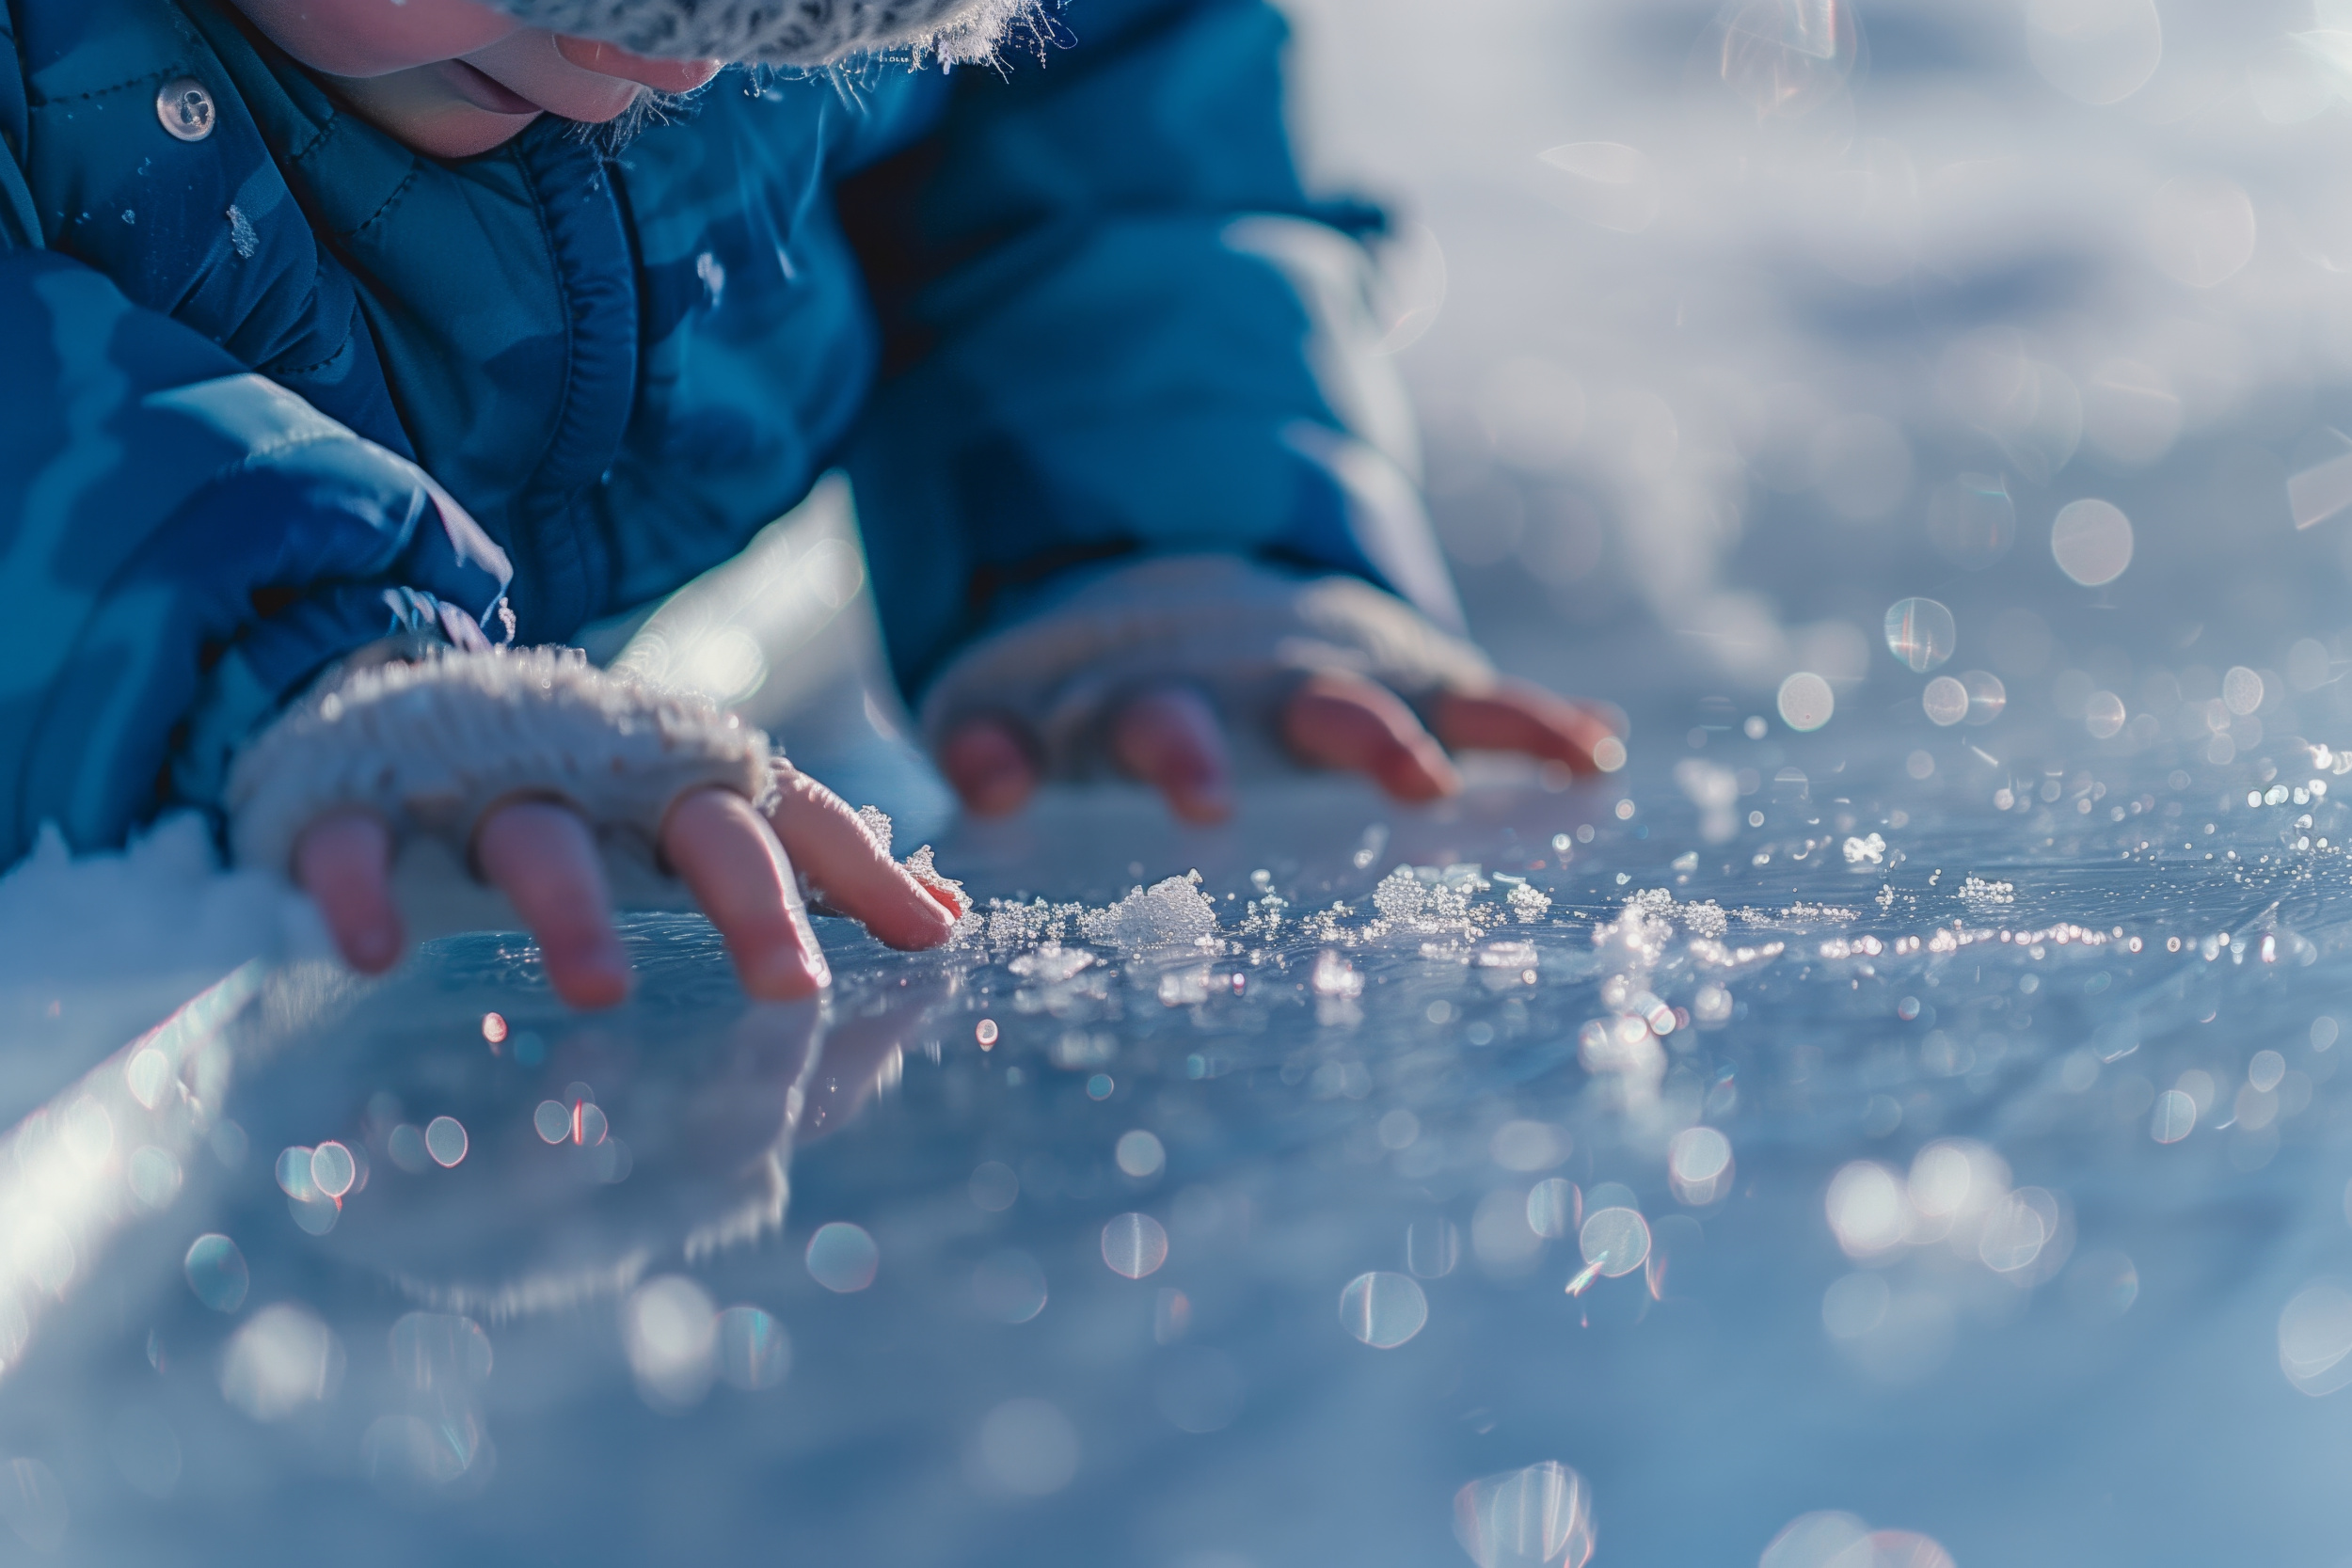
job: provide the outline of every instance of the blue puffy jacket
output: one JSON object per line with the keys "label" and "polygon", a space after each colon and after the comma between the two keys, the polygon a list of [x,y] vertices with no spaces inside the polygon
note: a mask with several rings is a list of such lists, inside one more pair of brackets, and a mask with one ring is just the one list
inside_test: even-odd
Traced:
{"label": "blue puffy jacket", "polygon": [[[665,593],[734,552],[835,463],[851,472],[891,657],[909,692],[1026,585],[1122,552],[1212,547],[1362,573],[1446,617],[1451,595],[1416,511],[1373,495],[1330,301],[1357,286],[1350,243],[1377,215],[1306,198],[1281,129],[1279,19],[1260,0],[1082,0],[1062,19],[1075,45],[952,76],[886,65],[803,80],[732,72],[616,151],[553,119],[485,156],[451,163],[413,153],[349,114],[225,5],[210,0],[13,0],[7,13],[16,70],[0,76],[0,864],[20,857],[45,818],[79,848],[107,845],[167,802],[210,803],[230,750],[326,661],[397,631],[546,642]],[[181,140],[163,121],[194,86],[214,106],[209,134]]]}

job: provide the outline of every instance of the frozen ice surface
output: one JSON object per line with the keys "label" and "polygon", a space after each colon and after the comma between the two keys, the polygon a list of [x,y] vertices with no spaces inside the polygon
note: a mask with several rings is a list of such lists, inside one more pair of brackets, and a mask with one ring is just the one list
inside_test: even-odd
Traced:
{"label": "frozen ice surface", "polygon": [[1800,1516],[1832,1512],[1935,1542],[1958,1562],[2321,1560],[2347,1536],[2331,1398],[2352,1355],[2344,1029],[2352,934],[2338,897],[2351,817],[2310,748],[2224,768],[2090,753],[2013,771],[1953,748],[1925,779],[1896,746],[1780,734],[1709,743],[1762,820],[1712,846],[1664,757],[1599,786],[1487,784],[1443,812],[1401,813],[1340,784],[1269,790],[1227,832],[1184,833],[1132,794],[1070,795],[942,847],[993,914],[944,954],[895,955],[828,921],[837,988],[825,1009],[747,1007],[707,925],[666,914],[631,923],[641,994],[611,1015],[566,1014],[518,938],[451,938],[382,984],[259,966],[60,1092],[9,1136],[13,1248],[0,1272],[0,1449],[54,1477],[68,1561],[207,1562],[332,1552],[340,1562],[789,1559],[976,1563],[1445,1562],[1461,1549],[1578,1554],[1589,1521],[1600,1561],[1752,1561]]}

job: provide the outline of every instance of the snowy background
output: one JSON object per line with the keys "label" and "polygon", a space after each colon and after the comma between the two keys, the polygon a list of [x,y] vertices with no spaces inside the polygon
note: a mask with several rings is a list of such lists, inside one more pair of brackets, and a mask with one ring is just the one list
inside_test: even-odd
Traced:
{"label": "snowy background", "polygon": [[[2111,690],[2169,727],[2233,664],[2278,673],[2276,701],[2322,687],[2342,654],[2344,524],[2352,395],[2352,225],[2344,96],[2352,12],[2327,0],[1732,0],[1731,5],[1486,2],[1437,10],[1398,0],[1295,0],[1300,135],[1316,179],[1390,200],[1406,223],[1390,252],[1397,354],[1424,417],[1432,503],[1484,634],[1523,671],[1638,700],[1724,692],[1752,703],[1797,669],[1846,685],[1877,673],[1873,708],[1907,696],[1877,637],[1891,600],[1927,593],[1958,614],[1960,661],[2004,676],[2024,718],[2080,720],[2086,690]],[[2090,496],[2120,505],[2137,536],[2132,566],[2105,595],[2083,592],[2056,569],[2049,530],[2061,505]]]}

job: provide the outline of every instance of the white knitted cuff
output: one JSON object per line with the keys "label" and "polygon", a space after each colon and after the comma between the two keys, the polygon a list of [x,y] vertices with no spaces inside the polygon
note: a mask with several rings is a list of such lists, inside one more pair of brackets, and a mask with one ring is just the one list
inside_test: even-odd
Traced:
{"label": "white knitted cuff", "polygon": [[1244,773],[1278,771],[1292,766],[1275,740],[1280,706],[1305,677],[1323,671],[1359,673],[1418,704],[1447,690],[1481,691],[1494,685],[1494,670],[1483,652],[1437,627],[1405,601],[1354,577],[1294,578],[1226,554],[1153,557],[1109,572],[1036,618],[981,639],[953,659],[923,698],[921,726],[932,749],[963,720],[992,712],[1015,718],[1041,740],[1049,777],[1084,777],[1100,768],[1102,722],[1120,697],[1170,680],[1196,686],[1216,705],[1230,728],[1236,765]]}
{"label": "white knitted cuff", "polygon": [[663,816],[676,797],[696,786],[723,785],[762,804],[772,789],[767,736],[700,696],[665,690],[592,667],[577,649],[533,649],[434,653],[418,660],[350,667],[332,675],[245,746],[231,768],[226,797],[237,863],[288,873],[299,832],[325,811],[356,806],[378,812],[403,841],[416,835],[439,841],[463,863],[481,815],[501,800],[516,797],[560,800],[579,810],[602,838],[626,837],[638,856],[652,862]]}

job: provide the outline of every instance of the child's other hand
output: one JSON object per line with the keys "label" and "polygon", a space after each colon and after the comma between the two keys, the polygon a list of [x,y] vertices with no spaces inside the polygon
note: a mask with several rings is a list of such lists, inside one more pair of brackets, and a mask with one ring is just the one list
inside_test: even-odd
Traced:
{"label": "child's other hand", "polygon": [[[914,950],[946,941],[962,912],[951,894],[928,887],[895,863],[839,798],[803,775],[789,772],[777,803],[765,817],[739,792],[713,785],[691,790],[673,803],[662,824],[660,849],[723,937],[745,991],[764,1001],[792,1001],[812,996],[829,983],[829,970],[797,889],[795,861],[836,905],[889,945]],[[525,798],[498,806],[482,817],[472,856],[483,876],[503,892],[539,942],[550,984],[564,1002],[579,1007],[605,1007],[626,999],[631,985],[630,964],[615,934],[603,871],[589,827],[580,815],[560,803]],[[300,835],[294,851],[295,881],[313,896],[344,959],[361,973],[381,974],[399,960],[406,940],[389,885],[393,836],[382,816],[362,807],[322,815]]]}
{"label": "child's other hand", "polygon": [[[1459,792],[1462,784],[1448,749],[1499,750],[1560,763],[1580,775],[1599,771],[1595,750],[1617,740],[1616,727],[1599,711],[1524,682],[1503,681],[1480,693],[1442,692],[1432,705],[1435,734],[1394,691],[1357,674],[1330,671],[1307,677],[1279,711],[1279,738],[1290,753],[1306,766],[1363,773],[1401,802],[1422,803]],[[1207,697],[1190,685],[1168,684],[1138,693],[1112,714],[1106,734],[1110,757],[1122,772],[1161,791],[1174,816],[1193,824],[1221,822],[1232,810],[1232,774],[1223,724]],[[940,748],[941,768],[971,811],[983,816],[1009,814],[1025,803],[1040,781],[1033,745],[1005,718],[990,715],[968,720],[946,736]]]}
{"label": "child's other hand", "polygon": [[1400,801],[1422,804],[1458,792],[1462,783],[1448,750],[1505,750],[1583,773],[1613,770],[1626,761],[1620,721],[1603,705],[1575,702],[1498,673],[1485,654],[1398,596],[1343,573],[1311,578],[1227,554],[1146,556],[1078,579],[1055,598],[973,642],[936,676],[923,702],[922,726],[947,778],[973,813],[994,816],[1020,809],[1043,779],[1085,780],[1106,768],[1156,787],[1181,820],[1211,824],[1232,814],[1235,779],[1308,768],[1361,772]]}

